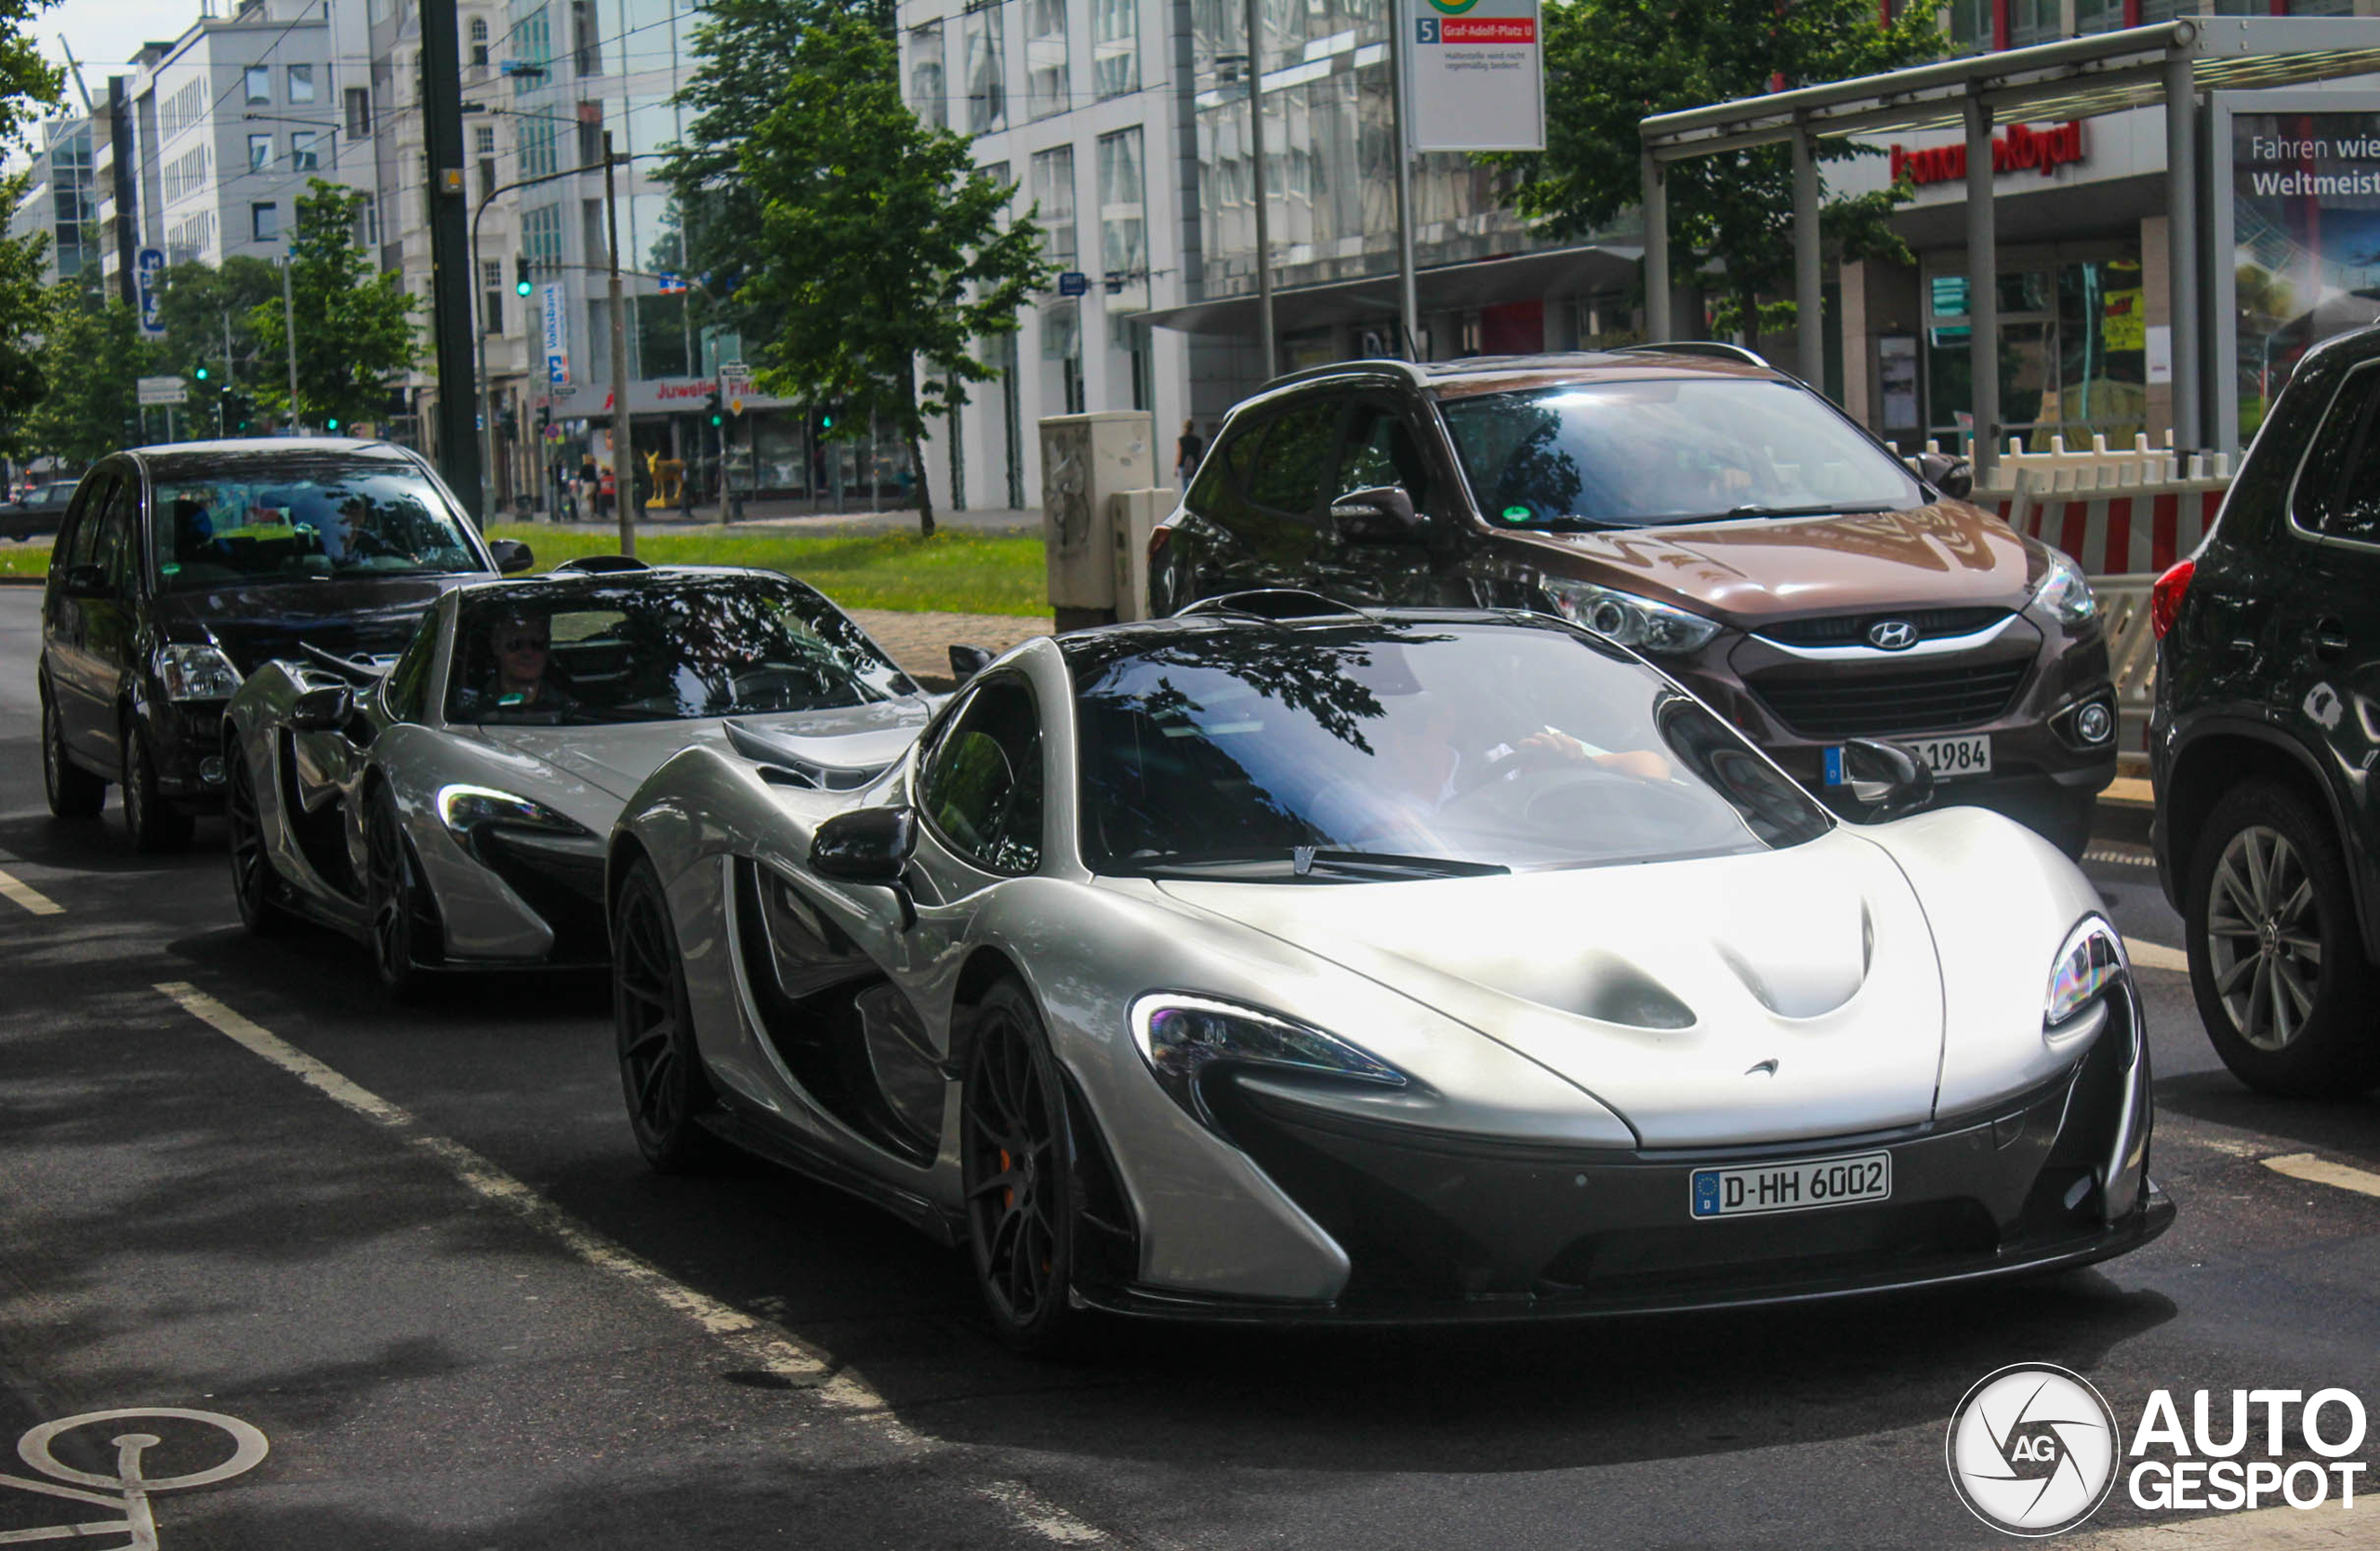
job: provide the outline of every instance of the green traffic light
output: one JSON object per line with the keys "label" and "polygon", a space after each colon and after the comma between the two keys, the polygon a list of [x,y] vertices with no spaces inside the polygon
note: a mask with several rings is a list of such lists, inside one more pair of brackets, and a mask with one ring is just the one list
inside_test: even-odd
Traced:
{"label": "green traffic light", "polygon": [[824,414],[822,418],[822,429],[831,429],[834,423],[834,417],[830,414]]}
{"label": "green traffic light", "polygon": [[714,412],[709,418],[709,424],[716,429],[723,424],[723,416]]}
{"label": "green traffic light", "polygon": [[327,431],[336,432],[339,428],[340,422],[335,417],[325,419],[325,427]]}
{"label": "green traffic light", "polygon": [[209,376],[209,368],[202,365],[195,369],[195,378],[197,381],[204,382],[207,380]]}

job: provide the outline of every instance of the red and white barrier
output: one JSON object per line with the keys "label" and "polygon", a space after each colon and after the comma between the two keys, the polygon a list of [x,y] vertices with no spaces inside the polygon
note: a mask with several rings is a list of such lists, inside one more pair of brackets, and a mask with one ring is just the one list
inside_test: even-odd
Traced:
{"label": "red and white barrier", "polygon": [[2229,484],[2182,481],[2169,485],[2042,494],[2020,490],[2008,499],[2001,515],[2018,532],[2038,538],[2071,557],[2091,577],[2159,574],[2193,551],[2214,524]]}

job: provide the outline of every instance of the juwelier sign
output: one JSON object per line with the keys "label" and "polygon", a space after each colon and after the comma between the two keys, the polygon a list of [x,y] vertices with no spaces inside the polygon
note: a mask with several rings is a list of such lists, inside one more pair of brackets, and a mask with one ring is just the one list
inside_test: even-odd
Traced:
{"label": "juwelier sign", "polygon": [[1541,20],[1538,0],[1404,0],[1400,3],[1408,132],[1413,149],[1421,152],[1541,151],[1545,146]]}

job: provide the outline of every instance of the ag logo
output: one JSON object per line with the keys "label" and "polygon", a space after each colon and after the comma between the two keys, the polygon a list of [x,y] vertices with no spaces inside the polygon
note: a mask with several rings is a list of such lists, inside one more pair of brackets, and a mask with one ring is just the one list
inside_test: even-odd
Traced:
{"label": "ag logo", "polygon": [[1918,640],[1917,628],[1910,621],[1897,619],[1880,620],[1871,626],[1867,633],[1871,645],[1885,651],[1901,651],[1915,645]]}
{"label": "ag logo", "polygon": [[2039,1537],[2057,1534],[2084,1521],[2102,1505],[2114,1484],[2119,1443],[2113,1414],[2096,1389],[2076,1374],[2054,1365],[2029,1362],[1999,1370],[1972,1387],[1954,1411],[1945,1444],[1949,1474],[1964,1504],[1986,1523],[2012,1536]]}
{"label": "ag logo", "polygon": [[1462,15],[1474,7],[1480,0],[1428,0],[1429,6],[1442,14],[1451,16]]}

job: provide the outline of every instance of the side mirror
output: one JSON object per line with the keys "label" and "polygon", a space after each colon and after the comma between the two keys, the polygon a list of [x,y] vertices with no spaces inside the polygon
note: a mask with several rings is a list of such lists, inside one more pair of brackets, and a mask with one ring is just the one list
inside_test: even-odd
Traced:
{"label": "side mirror", "polygon": [[501,575],[511,575],[530,570],[535,563],[534,553],[529,545],[516,540],[499,538],[491,541],[490,550]]}
{"label": "side mirror", "polygon": [[354,709],[353,696],[350,685],[335,684],[303,692],[293,702],[287,718],[293,730],[311,733],[337,731],[344,726]]}
{"label": "side mirror", "polygon": [[1972,495],[1974,471],[1967,458],[1934,451],[1929,451],[1919,456],[1917,460],[1919,475],[1949,497],[1964,500]]}
{"label": "side mirror", "polygon": [[1399,485],[1365,488],[1340,496],[1330,504],[1330,518],[1339,536],[1347,542],[1384,544],[1411,543],[1420,539],[1421,524],[1409,494]]}
{"label": "side mirror", "polygon": [[809,859],[810,867],[821,876],[846,882],[889,886],[900,886],[916,843],[915,816],[907,806],[881,806],[857,809],[836,815],[820,824],[814,833]]}
{"label": "side mirror", "polygon": [[1920,810],[1931,803],[1936,790],[1932,769],[1904,748],[1880,740],[1852,739],[1844,746],[1844,771],[1853,799],[1868,806],[1876,819],[1893,819]]}
{"label": "side mirror", "polygon": [[947,648],[948,661],[954,676],[959,682],[963,683],[988,666],[995,658],[996,654],[986,647],[953,643]]}
{"label": "side mirror", "polygon": [[66,597],[77,599],[94,599],[106,597],[109,591],[101,567],[94,563],[86,563],[69,566],[62,579],[61,590]]}

